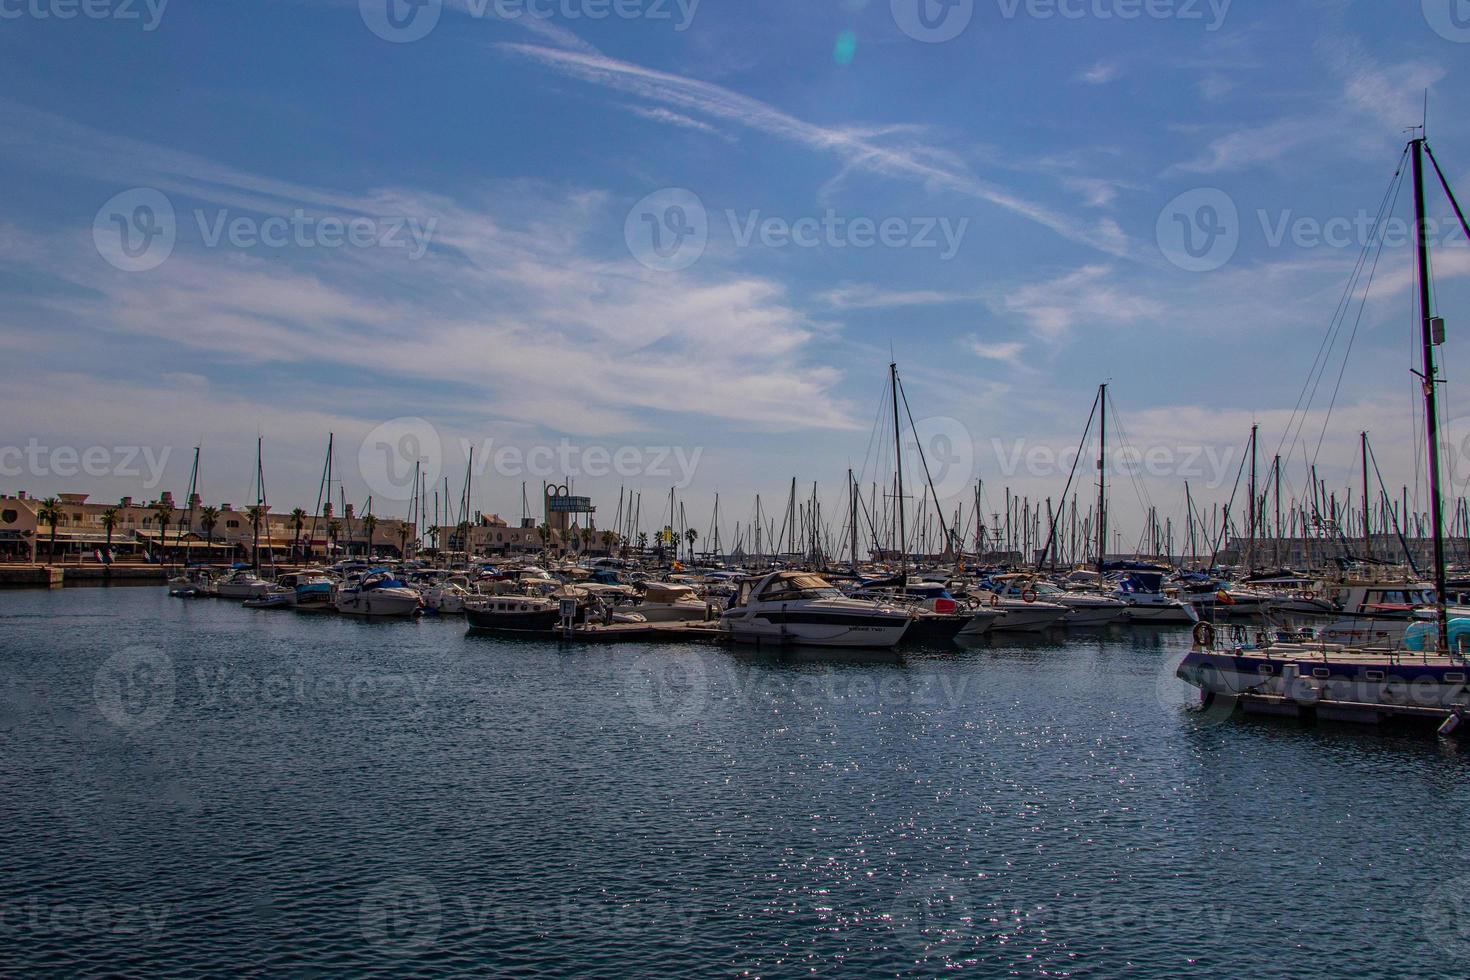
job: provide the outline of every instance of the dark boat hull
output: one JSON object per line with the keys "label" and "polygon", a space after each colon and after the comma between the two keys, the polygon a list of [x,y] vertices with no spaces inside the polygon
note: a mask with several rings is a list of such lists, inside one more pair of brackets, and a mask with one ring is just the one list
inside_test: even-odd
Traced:
{"label": "dark boat hull", "polygon": [[952,643],[974,616],[965,614],[954,615],[944,614],[926,614],[916,617],[904,634],[902,640],[903,645],[927,645]]}
{"label": "dark boat hull", "polygon": [[554,608],[547,610],[539,610],[507,612],[466,609],[466,617],[468,625],[471,629],[487,631],[531,632],[551,632],[560,623],[560,611]]}

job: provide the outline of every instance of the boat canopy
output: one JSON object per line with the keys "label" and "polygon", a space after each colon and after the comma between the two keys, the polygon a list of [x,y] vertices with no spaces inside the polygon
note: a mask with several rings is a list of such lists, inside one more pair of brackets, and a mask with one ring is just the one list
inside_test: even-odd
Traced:
{"label": "boat canopy", "polygon": [[676,603],[682,601],[689,601],[697,599],[697,592],[692,586],[681,583],[657,582],[648,582],[645,594],[645,601],[653,603]]}

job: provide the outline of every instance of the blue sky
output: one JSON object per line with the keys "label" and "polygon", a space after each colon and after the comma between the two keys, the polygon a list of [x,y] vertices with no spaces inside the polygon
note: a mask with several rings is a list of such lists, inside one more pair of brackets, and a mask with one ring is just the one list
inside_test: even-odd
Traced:
{"label": "blue sky", "polygon": [[[1075,445],[1099,381],[1110,381],[1129,443],[1160,461],[1114,495],[1115,517],[1135,535],[1145,499],[1180,520],[1185,478],[1210,502],[1228,497],[1249,425],[1259,422],[1264,456],[1284,442],[1295,490],[1309,457],[1333,487],[1349,485],[1359,430],[1369,429],[1389,483],[1415,482],[1410,248],[1384,248],[1328,425],[1322,425],[1340,365],[1334,359],[1304,422],[1288,423],[1359,253],[1358,215],[1375,215],[1429,89],[1431,142],[1462,197],[1470,194],[1470,133],[1465,122],[1470,14],[1463,0],[1210,2],[921,0],[809,3],[557,0],[546,4],[293,0],[208,5],[97,0],[82,13],[66,0],[0,0],[0,177],[10,192],[0,223],[0,346],[13,370],[3,401],[9,446],[170,449],[161,489],[184,490],[193,445],[203,442],[205,496],[240,503],[250,495],[255,436],[264,435],[273,504],[312,504],[328,431],[336,431],[347,497],[401,514],[389,469],[409,447],[459,492],[466,444],[521,452],[570,444],[578,489],[596,496],[607,521],[625,484],[658,499],[693,466],[681,496],[701,527],[716,489],[732,525],[761,491],[769,505],[792,479],[821,482],[835,510],[847,467],[884,482],[887,457],[871,446],[892,350],[949,509],[983,478],[991,511],[1008,485],[1034,497],[1059,496],[1067,471],[1027,452]],[[1470,247],[1446,230],[1436,257],[1452,435],[1464,433],[1455,393]],[[0,477],[5,490],[150,494],[121,464],[75,476],[50,453]],[[502,457],[477,476],[477,506],[519,516],[522,478],[539,490],[542,472]],[[1194,259],[1180,249],[1183,227],[1222,232]],[[150,248],[136,259],[116,250],[125,231]],[[596,465],[623,448],[631,477]]]}

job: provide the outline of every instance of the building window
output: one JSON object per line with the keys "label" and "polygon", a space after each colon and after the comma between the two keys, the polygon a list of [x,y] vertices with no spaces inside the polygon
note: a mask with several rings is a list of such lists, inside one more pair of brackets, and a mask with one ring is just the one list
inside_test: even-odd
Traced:
{"label": "building window", "polygon": [[226,522],[226,528],[238,528],[240,523],[236,520],[230,520]]}

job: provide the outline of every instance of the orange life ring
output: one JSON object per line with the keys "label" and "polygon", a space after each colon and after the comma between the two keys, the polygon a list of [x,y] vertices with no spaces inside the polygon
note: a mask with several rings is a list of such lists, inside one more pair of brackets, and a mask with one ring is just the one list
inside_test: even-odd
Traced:
{"label": "orange life ring", "polygon": [[1038,598],[1038,594],[1034,586],[1029,586],[1022,590],[1022,598],[1025,603],[1035,603]]}
{"label": "orange life ring", "polygon": [[992,592],[990,596],[989,603],[992,608],[997,608],[1000,604],[1000,598],[998,594]]}

